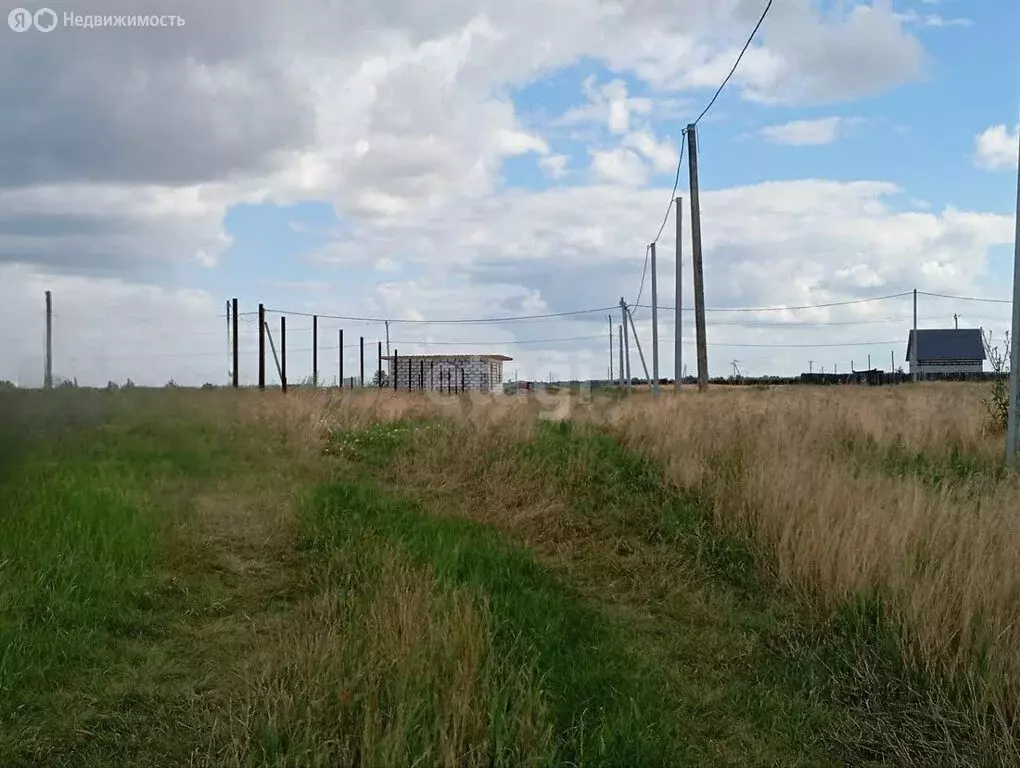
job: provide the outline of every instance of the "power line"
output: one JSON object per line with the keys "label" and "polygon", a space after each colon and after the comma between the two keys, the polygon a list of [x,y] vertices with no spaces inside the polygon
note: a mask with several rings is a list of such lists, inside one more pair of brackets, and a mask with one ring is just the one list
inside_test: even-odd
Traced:
{"label": "power line", "polygon": [[1007,299],[997,299],[978,297],[973,297],[950,295],[946,294],[917,291],[918,295],[964,301],[981,302],[1005,304],[1012,304],[1012,301]]}
{"label": "power line", "polygon": [[[853,342],[839,343],[815,344],[766,344],[744,343],[714,343],[713,347],[782,349],[789,348],[793,349],[802,348],[833,348],[879,346],[895,345],[903,343],[899,340],[885,340],[883,341]],[[693,340],[687,340],[686,343],[693,343]],[[672,339],[668,339],[669,343],[674,341]]]}
{"label": "power line", "polygon": [[455,346],[478,345],[516,345],[527,344],[556,343],[605,339],[603,334],[591,335],[549,339],[503,340],[473,341],[436,341],[414,340],[394,341],[395,344],[415,344],[424,346],[443,345]]}
{"label": "power line", "polygon": [[657,243],[668,221],[669,215],[675,202],[676,193],[679,184],[680,172],[682,167],[686,145],[686,140],[687,132],[685,128],[682,132],[681,146],[674,183],[671,193],[669,202],[662,222],[653,242]]}
{"label": "power line", "polygon": [[[851,300],[815,304],[811,305],[785,306],[757,307],[705,308],[705,312],[767,312],[796,311],[844,306],[888,300],[912,295],[909,291],[896,294]],[[668,311],[673,308],[664,307],[660,308]],[[694,311],[685,306],[684,311]],[[650,305],[639,305],[645,307],[650,307]]]}
{"label": "power line", "polygon": [[[737,69],[742,59],[764,21],[772,5],[773,0],[768,0],[765,8],[728,74],[719,87],[708,104],[692,124],[696,126],[713,105]],[[687,129],[684,129],[681,135],[682,139],[673,188],[662,223],[652,242],[656,245],[665,227],[674,204],[684,157],[687,139]],[[648,267],[650,246],[646,248],[645,260],[637,300],[633,303],[635,308],[639,306]]]}
{"label": "power line", "polygon": [[694,126],[699,122],[711,108],[736,71],[742,59],[760,28],[764,21],[773,3],[773,0],[768,1],[758,21],[739,54],[730,71],[717,90],[708,104],[694,122]]}
{"label": "power line", "polygon": [[[552,313],[530,315],[472,319],[424,320],[400,319],[388,319],[390,323],[417,324],[482,324],[547,319],[598,313],[603,313],[613,311],[619,307],[600,307],[589,309]],[[322,319],[344,320],[353,322],[386,323],[387,319],[310,313],[266,308],[265,312],[303,317],[318,317]]]}

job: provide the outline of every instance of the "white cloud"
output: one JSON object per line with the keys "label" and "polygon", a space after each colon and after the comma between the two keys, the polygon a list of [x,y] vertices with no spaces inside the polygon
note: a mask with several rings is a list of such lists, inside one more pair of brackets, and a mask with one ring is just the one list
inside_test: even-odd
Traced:
{"label": "white cloud", "polygon": [[768,126],[762,129],[761,134],[769,142],[780,144],[803,146],[810,145],[814,146],[830,144],[837,139],[842,129],[846,127],[849,122],[846,118],[836,117],[792,121],[784,124]]}
{"label": "white cloud", "polygon": [[550,150],[547,144],[541,137],[520,131],[504,130],[499,133],[498,139],[502,153],[509,156],[513,156],[534,153],[544,155],[548,154]]}
{"label": "white cloud", "polygon": [[636,150],[650,162],[654,171],[658,173],[673,173],[680,158],[674,145],[668,140],[659,141],[650,132],[644,131],[630,133],[624,137],[623,146]]}
{"label": "white cloud", "polygon": [[[0,376],[41,376],[39,333],[22,329],[46,288],[54,289],[58,310],[58,370],[103,383],[108,377],[223,381],[227,362],[220,299],[179,284],[222,285],[240,265],[226,261],[225,213],[239,203],[331,202],[347,231],[318,254],[317,270],[339,263],[404,268],[397,283],[337,290],[308,301],[308,306],[354,314],[475,315],[611,301],[635,280],[643,253],[634,243],[659,227],[665,190],[641,190],[652,170],[673,169],[675,150],[653,119],[693,116],[727,70],[760,9],[749,4],[693,0],[608,3],[591,0],[426,3],[421,0],[314,0],[299,13],[267,0],[180,1],[174,10],[189,21],[185,35],[136,35],[110,29],[45,47],[29,36],[13,36],[0,50],[0,76],[9,91],[0,128],[0,255],[0,319],[17,337],[0,358]],[[931,282],[956,269],[962,287],[979,272],[987,238],[947,213],[906,220],[884,210],[874,188],[816,187],[704,192],[706,248],[714,258],[709,277],[713,302],[771,302],[853,292],[853,280],[900,280],[892,265],[933,264]],[[918,76],[923,60],[921,45],[884,3],[859,6],[837,18],[810,0],[788,0],[775,6],[715,114],[740,97],[772,103],[820,103],[873,95]],[[497,192],[505,157],[531,153],[553,179],[567,172],[567,159],[549,148],[551,127],[522,119],[508,93],[586,60],[617,73],[618,81],[588,81],[585,104],[554,122],[568,126],[596,122],[620,141],[591,153],[591,171],[600,186],[560,186],[558,193]],[[575,359],[563,345],[533,352],[509,350],[535,371]],[[552,335],[553,325],[511,330],[520,338],[587,333],[583,323]],[[148,301],[154,312],[137,320],[165,332],[157,337],[133,330],[131,309]],[[789,229],[780,246],[759,236],[762,217]],[[860,241],[860,229],[886,234],[896,247]],[[127,0],[101,0],[103,14],[127,11]],[[283,283],[320,277],[299,271],[303,261]],[[252,359],[244,346],[243,380],[251,380]],[[299,324],[293,354],[307,355]],[[432,330],[438,341],[455,335],[449,327]],[[871,248],[888,262],[860,260]],[[939,250],[941,230],[957,245]],[[903,249],[903,232],[921,233]],[[759,217],[747,225],[741,205]],[[193,267],[216,264],[211,276]]]}
{"label": "white cloud", "polygon": [[563,178],[567,172],[567,167],[569,160],[568,156],[560,154],[553,154],[540,159],[538,164],[546,175],[555,180]]}
{"label": "white cloud", "polygon": [[895,15],[901,22],[916,24],[927,27],[941,28],[946,27],[966,27],[973,26],[973,20],[962,17],[947,18],[938,14],[920,14],[915,10],[911,9]]}
{"label": "white cloud", "polygon": [[987,129],[977,136],[975,142],[975,163],[979,168],[987,170],[1001,170],[1016,167],[1018,159],[1018,147],[1020,147],[1020,124],[1011,133],[1006,125],[1000,124]]}
{"label": "white cloud", "polygon": [[592,162],[592,169],[599,181],[633,187],[645,185],[649,177],[648,167],[636,153],[628,149],[622,148],[591,152]]}
{"label": "white cloud", "polygon": [[[484,317],[543,313],[613,305],[622,293],[633,301],[643,261],[643,241],[658,229],[667,190],[612,186],[564,186],[542,192],[516,191],[462,202],[423,217],[363,221],[328,249],[335,258],[363,265],[365,254],[402,253],[403,278],[358,289],[337,280],[332,291],[307,296],[293,309],[330,314],[416,319]],[[1012,216],[956,210],[897,210],[887,200],[901,191],[892,184],[874,182],[843,183],[806,180],[703,191],[702,200],[707,296],[710,307],[803,305],[909,291],[914,287],[933,292],[995,295],[983,285],[988,248],[1012,242]],[[225,380],[228,364],[222,301],[202,292],[165,288],[120,280],[57,276],[24,266],[0,267],[0,303],[20,324],[7,326],[0,376],[38,384],[42,374],[42,291],[55,290],[56,374],[102,385],[109,379],[161,384],[171,377],[182,383]],[[842,308],[748,316],[713,313],[709,321],[710,363],[714,373],[736,356],[758,372],[795,372],[827,355],[848,370],[850,355],[872,352],[887,361],[890,348],[781,349],[768,345],[846,343],[889,339],[898,351],[910,321],[909,297]],[[562,320],[477,326],[393,324],[391,335],[404,351],[496,351],[511,355],[524,376],[602,375],[605,320],[604,313]],[[295,379],[309,373],[310,324],[296,318],[288,324],[289,367]],[[349,343],[363,334],[372,349],[385,332],[380,325],[320,320],[320,339],[335,340],[337,327],[344,327]],[[673,303],[672,221],[659,240],[661,302]],[[242,345],[242,380],[252,382],[255,370],[254,332],[246,321]],[[954,310],[927,297],[921,307],[921,319]],[[323,371],[337,369],[328,351],[319,356]],[[639,316],[638,331],[648,338],[647,317]],[[665,344],[663,370],[671,365],[671,344]],[[540,343],[544,339],[589,338],[593,340]],[[861,325],[802,326],[833,321]],[[347,376],[355,367],[354,351],[347,362]],[[727,344],[761,344],[751,349]]]}

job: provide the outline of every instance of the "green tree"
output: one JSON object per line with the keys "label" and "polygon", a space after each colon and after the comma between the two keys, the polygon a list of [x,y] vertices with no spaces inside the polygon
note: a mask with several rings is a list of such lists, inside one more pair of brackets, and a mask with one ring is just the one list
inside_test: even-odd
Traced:
{"label": "green tree", "polygon": [[380,388],[389,386],[390,382],[388,373],[380,368],[374,375],[372,382],[373,386]]}

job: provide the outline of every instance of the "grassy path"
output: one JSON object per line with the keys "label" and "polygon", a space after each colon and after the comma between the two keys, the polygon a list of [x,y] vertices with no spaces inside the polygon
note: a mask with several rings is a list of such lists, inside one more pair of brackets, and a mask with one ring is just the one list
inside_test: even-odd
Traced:
{"label": "grassy path", "polygon": [[692,504],[664,488],[654,466],[630,455],[607,436],[558,424],[516,436],[451,422],[349,423],[331,433],[325,457],[315,436],[281,422],[259,420],[216,400],[200,406],[159,401],[104,404],[102,417],[38,440],[5,463],[0,489],[5,506],[0,559],[0,765],[572,765],[861,765],[903,762],[833,695],[829,653],[812,645],[792,607],[759,585],[753,556],[736,540],[714,535]]}

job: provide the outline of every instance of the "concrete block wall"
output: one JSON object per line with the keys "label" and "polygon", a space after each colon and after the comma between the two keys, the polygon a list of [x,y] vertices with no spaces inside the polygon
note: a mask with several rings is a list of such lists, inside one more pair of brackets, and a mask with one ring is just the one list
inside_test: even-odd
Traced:
{"label": "concrete block wall", "polygon": [[[410,376],[410,391],[429,390],[446,392],[449,388],[453,390],[480,391],[496,394],[503,394],[502,384],[503,374],[502,361],[431,358],[399,357],[397,361],[396,374],[396,390],[408,391],[408,381]],[[390,388],[394,387],[394,362],[389,360]],[[422,370],[424,370],[424,387],[421,387]]]}

